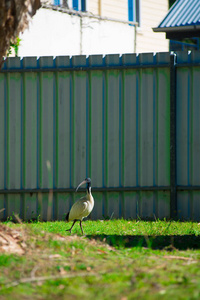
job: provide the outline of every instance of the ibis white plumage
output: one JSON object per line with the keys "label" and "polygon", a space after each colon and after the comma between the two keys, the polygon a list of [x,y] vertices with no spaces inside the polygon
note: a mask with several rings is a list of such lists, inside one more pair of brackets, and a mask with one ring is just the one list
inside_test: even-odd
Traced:
{"label": "ibis white plumage", "polygon": [[83,197],[76,201],[71,208],[66,217],[66,219],[68,222],[73,221],[73,223],[70,229],[69,229],[65,231],[69,231],[71,234],[71,231],[76,221],[80,221],[80,227],[83,235],[82,222],[83,218],[87,217],[91,212],[93,210],[94,204],[94,199],[91,193],[91,180],[90,178],[86,178],[85,180],[80,183],[76,189],[76,192],[82,184],[86,184],[86,188],[87,192],[86,196]]}

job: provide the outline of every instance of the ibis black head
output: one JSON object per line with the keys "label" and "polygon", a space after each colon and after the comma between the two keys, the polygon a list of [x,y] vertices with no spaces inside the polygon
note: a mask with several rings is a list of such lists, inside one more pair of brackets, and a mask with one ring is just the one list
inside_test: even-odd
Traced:
{"label": "ibis black head", "polygon": [[86,184],[86,187],[88,191],[89,191],[89,190],[91,187],[91,179],[89,178],[87,178],[79,184],[76,189],[76,192],[79,188],[79,187],[83,185],[84,184]]}

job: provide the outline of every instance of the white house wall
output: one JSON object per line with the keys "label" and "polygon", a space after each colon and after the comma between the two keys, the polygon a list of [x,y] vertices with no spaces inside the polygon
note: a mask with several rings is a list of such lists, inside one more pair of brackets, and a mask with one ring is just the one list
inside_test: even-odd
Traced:
{"label": "white house wall", "polygon": [[82,17],[82,33],[81,35],[80,16],[71,15],[49,9],[41,8],[34,17],[28,29],[20,36],[21,40],[19,51],[19,56],[47,56],[70,55],[76,55],[83,54],[87,55],[92,54],[129,53],[134,53],[134,26],[130,26],[127,24],[119,23],[111,21],[99,20],[94,18]]}
{"label": "white house wall", "polygon": [[157,27],[160,22],[164,17],[166,14],[168,10],[168,1],[166,0],[162,0],[162,2],[157,0],[141,0],[141,25],[139,29],[138,28],[137,41],[137,50],[135,50],[139,53],[142,52],[162,52],[169,51],[169,42],[166,38],[164,33],[157,33],[153,32],[152,28]]}
{"label": "white house wall", "polygon": [[102,0],[102,16],[105,16],[117,19],[122,20],[128,21],[128,0],[127,1],[121,0],[113,0],[105,1],[107,0]]}
{"label": "white house wall", "polygon": [[83,47],[82,54],[113,54],[120,53],[118,54],[127,53],[134,53],[134,41],[135,31],[134,27],[127,24],[106,21],[92,20],[87,18],[83,20],[83,28],[84,26],[83,35]]}
{"label": "white house wall", "polygon": [[20,36],[21,40],[19,50],[19,56],[36,56],[67,55],[78,54],[80,47],[80,20],[76,16],[72,16],[59,12],[40,8],[36,14],[33,18],[30,24],[28,29]]}
{"label": "white house wall", "polygon": [[87,1],[87,10],[92,13],[96,15],[100,15],[98,14],[102,15],[102,11],[101,13],[100,8],[101,7],[99,1],[100,0],[94,0],[90,1]]}

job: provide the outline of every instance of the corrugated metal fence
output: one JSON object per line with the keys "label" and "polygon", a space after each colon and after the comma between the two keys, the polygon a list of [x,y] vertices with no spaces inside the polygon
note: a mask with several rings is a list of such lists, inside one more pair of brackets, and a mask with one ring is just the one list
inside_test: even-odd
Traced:
{"label": "corrugated metal fence", "polygon": [[[7,59],[0,74],[0,206],[6,210],[0,214],[2,220],[16,212],[23,219],[34,219],[40,214],[45,221],[48,217],[49,189],[53,190],[53,199],[50,214],[50,219],[61,219],[72,204],[82,193],[74,193],[75,187],[86,177],[91,177],[95,204],[91,217],[94,219],[106,217],[143,218],[167,218],[171,217],[200,219],[200,120],[200,52],[187,53],[179,52],[175,63],[175,56],[168,53],[142,54],[108,55],[104,57],[99,55],[66,57],[14,58]],[[47,161],[51,162],[51,171],[47,167]]]}

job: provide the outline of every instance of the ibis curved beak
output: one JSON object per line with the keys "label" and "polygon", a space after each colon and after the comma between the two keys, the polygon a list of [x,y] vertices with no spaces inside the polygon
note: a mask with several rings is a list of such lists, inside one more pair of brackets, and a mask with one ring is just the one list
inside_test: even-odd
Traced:
{"label": "ibis curved beak", "polygon": [[77,186],[76,191],[76,193],[80,186],[83,186],[81,185],[86,184],[88,182],[85,180],[83,181]]}

